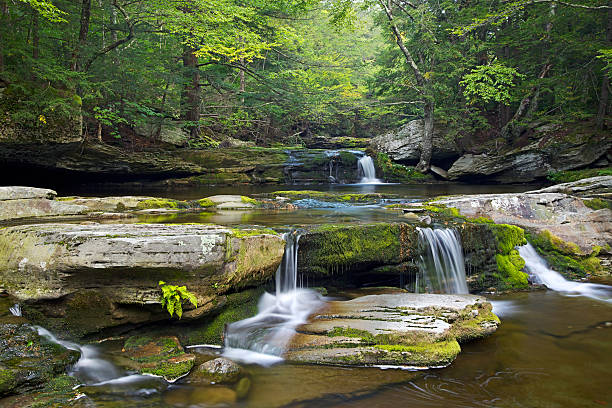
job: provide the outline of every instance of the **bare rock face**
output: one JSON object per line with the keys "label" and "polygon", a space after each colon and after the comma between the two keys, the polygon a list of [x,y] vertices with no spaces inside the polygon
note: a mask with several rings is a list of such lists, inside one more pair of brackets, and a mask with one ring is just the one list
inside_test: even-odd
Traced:
{"label": "bare rock face", "polygon": [[455,180],[485,179],[505,183],[522,182],[528,182],[543,178],[551,171],[559,171],[583,168],[590,165],[605,156],[612,147],[612,139],[607,135],[577,134],[573,137],[558,138],[554,133],[555,129],[541,130],[536,130],[540,137],[527,145],[496,153],[466,154],[459,158],[448,171],[449,178]]}
{"label": "bare rock face", "polygon": [[281,236],[258,230],[239,231],[212,225],[112,224],[108,225],[44,224],[12,227],[0,229],[0,280],[5,290],[22,301],[41,306],[44,315],[57,318],[58,322],[78,331],[77,335],[129,323],[138,323],[169,319],[168,314],[161,309],[159,281],[183,285],[197,296],[199,308],[192,310],[186,310],[182,319],[197,318],[222,305],[225,298],[224,293],[260,284],[273,277],[283,255],[285,243]]}
{"label": "bare rock face", "polygon": [[289,361],[304,363],[365,366],[405,366],[422,368],[446,366],[452,362],[460,352],[460,343],[489,335],[497,329],[500,320],[491,312],[492,307],[484,297],[471,295],[447,295],[395,293],[389,294],[362,296],[349,301],[332,301],[310,318],[308,323],[299,327],[297,335],[293,338],[285,357]]}
{"label": "bare rock face", "polygon": [[[388,154],[391,159],[409,164],[415,164],[419,161],[420,155],[420,148],[424,129],[422,119],[409,122],[398,130],[382,135],[376,137],[371,140],[371,146],[376,151]],[[456,145],[450,140],[444,137],[443,132],[435,127],[433,141],[433,153],[434,161],[443,161],[459,157],[461,153]]]}
{"label": "bare rock face", "polygon": [[592,198],[605,198],[612,199],[612,176],[599,176],[579,180],[577,181],[559,184],[531,192],[532,194],[539,193],[562,193],[576,196]]}
{"label": "bare rock face", "polygon": [[38,198],[43,199],[52,199],[58,195],[54,190],[30,187],[18,186],[8,186],[6,187],[0,187],[0,201],[8,200],[27,199],[34,199]]}

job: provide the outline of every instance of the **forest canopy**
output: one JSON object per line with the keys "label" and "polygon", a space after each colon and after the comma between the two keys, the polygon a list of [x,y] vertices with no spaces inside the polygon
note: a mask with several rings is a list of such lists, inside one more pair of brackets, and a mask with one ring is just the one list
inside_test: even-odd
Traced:
{"label": "forest canopy", "polygon": [[[212,147],[230,137],[265,145],[276,143],[299,144],[302,138],[311,134],[367,137],[414,119],[424,119],[426,137],[437,126],[445,126],[451,138],[466,132],[482,131],[506,141],[518,137],[527,122],[544,118],[557,121],[592,120],[600,127],[606,126],[612,70],[612,6],[600,0],[570,2],[546,0],[517,1],[341,0],[324,1],[308,0],[81,0],[4,0],[0,2],[0,104],[4,122],[34,128],[82,115],[86,134],[101,139],[120,140],[139,135],[154,144],[163,128],[177,129],[184,134],[184,144],[194,147]],[[418,166],[426,168],[429,160],[424,156]]]}

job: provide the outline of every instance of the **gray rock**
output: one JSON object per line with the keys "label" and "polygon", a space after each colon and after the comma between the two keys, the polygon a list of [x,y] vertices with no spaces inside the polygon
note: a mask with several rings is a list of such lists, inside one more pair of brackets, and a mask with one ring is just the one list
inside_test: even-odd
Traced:
{"label": "gray rock", "polygon": [[309,323],[300,326],[285,355],[286,359],[293,362],[346,365],[382,365],[424,367],[435,367],[448,365],[455,359],[460,350],[458,343],[489,335],[496,330],[500,320],[491,312],[491,306],[484,297],[471,295],[445,295],[396,293],[364,296],[348,301],[329,301],[324,308],[309,318]]}
{"label": "gray rock", "polygon": [[79,205],[87,207],[91,211],[99,211],[108,212],[128,210],[134,210],[138,208],[138,204],[144,201],[156,199],[154,197],[138,196],[119,196],[117,197],[85,198],[83,197],[62,197],[61,201],[67,204]]}
{"label": "gray rock", "polygon": [[59,201],[51,200],[40,198],[34,198],[32,199],[15,199],[0,201],[0,221],[6,220],[35,217],[62,216],[83,214],[87,212],[88,208],[84,206],[70,204]]}
{"label": "gray rock", "polygon": [[184,285],[197,296],[199,308],[184,311],[183,319],[197,318],[210,312],[224,302],[223,292],[260,284],[273,277],[283,255],[285,243],[281,236],[266,234],[238,237],[233,230],[212,225],[110,224],[106,225],[45,224],[11,227],[0,230],[0,280],[7,291],[19,299],[39,304],[44,314],[61,318],[64,324],[85,333],[128,323],[136,323],[168,319],[168,314],[161,309],[158,280]]}
{"label": "gray rock", "polygon": [[603,137],[587,137],[571,139],[556,143],[554,137],[548,139],[545,134],[540,134],[541,139],[535,140],[526,146],[494,154],[465,154],[456,161],[448,171],[449,178],[454,180],[485,179],[506,183],[519,182],[529,182],[546,177],[549,172],[576,169],[585,167],[605,156],[607,151],[612,148],[612,139]]}
{"label": "gray rock", "polygon": [[600,176],[596,177],[588,178],[576,181],[554,185],[546,188],[529,192],[530,194],[543,193],[561,193],[584,197],[591,197],[595,198],[599,197],[608,198],[612,198],[612,176]]}
{"label": "gray rock", "polygon": [[[391,159],[409,164],[415,164],[419,161],[420,155],[420,147],[422,139],[423,129],[423,120],[413,120],[397,130],[383,135],[377,136],[371,140],[371,146],[374,150],[388,154]],[[433,157],[437,160],[446,160],[456,158],[461,154],[460,150],[452,141],[444,136],[444,131],[438,127],[434,127],[433,150]]]}
{"label": "gray rock", "polygon": [[32,187],[16,186],[9,186],[5,187],[0,187],[0,200],[6,200],[29,199],[37,198],[48,199],[52,199],[58,194],[54,191],[49,189],[36,188]]}
{"label": "gray rock", "polygon": [[234,362],[224,357],[220,357],[201,364],[196,370],[196,377],[205,379],[214,383],[234,383],[238,381],[243,374],[242,368]]}

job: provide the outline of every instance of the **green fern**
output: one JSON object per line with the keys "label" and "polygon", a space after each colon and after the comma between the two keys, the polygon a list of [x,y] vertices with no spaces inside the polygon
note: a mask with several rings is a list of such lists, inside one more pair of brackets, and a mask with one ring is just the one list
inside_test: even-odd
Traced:
{"label": "green fern", "polygon": [[183,312],[182,305],[183,301],[187,300],[197,308],[197,299],[195,295],[187,290],[186,286],[170,285],[163,281],[159,281],[158,285],[161,286],[162,293],[160,297],[160,301],[163,309],[164,307],[172,317],[175,313],[179,319],[182,317]]}

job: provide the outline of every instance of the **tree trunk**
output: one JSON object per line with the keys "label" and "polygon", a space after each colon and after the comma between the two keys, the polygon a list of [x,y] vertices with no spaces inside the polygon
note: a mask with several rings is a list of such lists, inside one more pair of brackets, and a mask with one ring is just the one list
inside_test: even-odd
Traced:
{"label": "tree trunk", "polygon": [[421,154],[419,162],[416,169],[425,173],[429,169],[432,154],[433,138],[434,108],[435,104],[433,100],[427,100],[426,91],[427,81],[421,72],[412,55],[405,45],[399,29],[395,23],[392,11],[392,2],[385,3],[385,0],[379,0],[379,4],[387,16],[392,31],[394,35],[398,46],[402,52],[408,64],[412,70],[420,93],[426,100],[424,108],[424,130],[421,143]]}
{"label": "tree trunk", "polygon": [[186,107],[185,105],[184,119],[189,122],[193,122],[190,128],[190,134],[191,138],[198,138],[200,133],[199,125],[198,124],[200,117],[200,73],[197,64],[197,58],[194,53],[195,50],[190,47],[186,46],[183,55],[183,64],[187,71],[188,79],[184,91]]}
{"label": "tree trunk", "polygon": [[[117,12],[116,8],[112,5],[110,9],[111,17],[110,15],[111,25],[111,31],[110,29],[111,41],[113,43],[117,43],[118,39],[118,37],[116,27],[118,23],[118,19]],[[113,64],[115,65],[119,65],[119,61],[117,57],[117,52],[115,48],[113,55]]]}
{"label": "tree trunk", "polygon": [[88,33],[90,20],[91,10],[91,0],[82,0],[81,14],[80,21],[80,28],[78,42],[76,46],[73,51],[71,61],[71,71],[78,71],[78,60],[82,51],[82,50],[85,45]]}
{"label": "tree trunk", "polygon": [[431,158],[432,158],[433,144],[434,116],[434,103],[430,101],[426,101],[424,108],[424,130],[421,145],[420,160],[416,167],[417,171],[425,172],[429,170]]}
{"label": "tree trunk", "polygon": [[[520,125],[520,121],[529,117],[536,111],[541,88],[539,81],[538,84],[532,87],[527,94],[521,101],[517,110],[511,120],[506,124],[502,130],[501,135],[504,139],[509,140],[519,136],[524,130],[524,126]],[[551,3],[549,15],[550,19],[547,23],[545,29],[546,36],[545,36],[543,53],[547,52],[550,45],[550,36],[553,25],[553,19],[556,13],[556,3]],[[552,66],[550,62],[551,57],[547,56],[545,60],[543,68],[538,77],[540,80],[545,78]]]}
{"label": "tree trunk", "polygon": [[[598,112],[596,122],[598,128],[603,130],[605,123],[605,117],[608,113],[609,97],[610,86],[609,75],[610,74],[606,68],[603,72]],[[607,18],[606,41],[608,44],[608,46],[612,45],[612,10],[609,10],[607,14]]]}

